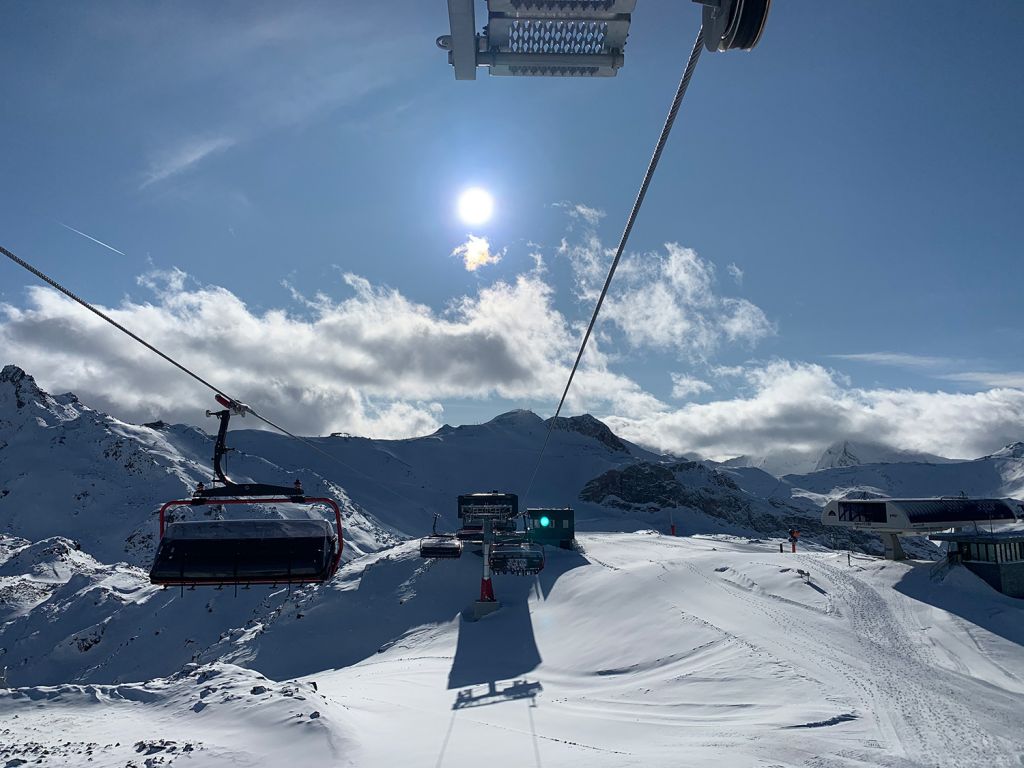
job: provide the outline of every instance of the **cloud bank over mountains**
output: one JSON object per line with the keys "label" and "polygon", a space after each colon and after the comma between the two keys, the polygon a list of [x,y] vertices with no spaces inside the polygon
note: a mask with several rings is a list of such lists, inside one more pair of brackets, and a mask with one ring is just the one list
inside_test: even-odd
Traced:
{"label": "cloud bank over mountains", "polygon": [[[138,278],[149,300],[128,299],[105,309],[114,319],[207,379],[292,430],[311,435],[340,431],[375,437],[405,437],[430,433],[443,422],[446,400],[495,400],[495,414],[515,404],[544,411],[561,391],[584,327],[558,310],[552,276],[539,257],[532,269],[451,298],[443,310],[414,302],[398,290],[343,272],[339,285],[307,298],[290,289],[289,307],[255,311],[226,287],[201,284],[179,270],[151,272]],[[778,332],[773,322],[751,301],[722,293],[714,265],[692,250],[671,242],[655,253],[626,253],[566,405],[567,413],[592,412],[625,438],[658,450],[720,458],[794,451],[817,455],[836,439],[860,440],[951,457],[977,457],[1024,436],[1024,391],[1012,383],[972,394],[854,387],[841,373],[814,363],[776,359],[725,367],[716,364],[715,355],[728,347],[752,352],[759,341]],[[28,370],[50,391],[74,390],[87,403],[125,419],[195,422],[209,392],[74,303],[49,288],[31,286],[23,306],[0,304],[0,344],[4,359]],[[578,207],[569,211],[577,227],[553,254],[572,267],[575,295],[588,318],[612,254],[594,231],[601,213]],[[665,373],[664,397],[653,394],[630,375],[622,357],[647,351],[675,356],[679,363]]]}

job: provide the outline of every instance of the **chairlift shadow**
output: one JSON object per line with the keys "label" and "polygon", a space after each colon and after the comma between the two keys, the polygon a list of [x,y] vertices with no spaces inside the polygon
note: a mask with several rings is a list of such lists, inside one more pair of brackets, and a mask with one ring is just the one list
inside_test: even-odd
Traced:
{"label": "chairlift shadow", "polygon": [[457,646],[448,678],[448,689],[460,689],[481,684],[494,684],[498,681],[520,678],[535,669],[542,661],[536,644],[528,602],[529,593],[533,586],[532,579],[516,579],[512,577],[494,577],[495,590],[502,604],[501,609],[479,621],[470,621],[471,609],[464,611],[460,619]]}
{"label": "chairlift shadow", "polygon": [[466,619],[472,609],[467,609],[460,618],[458,642],[448,680],[448,689],[460,689],[483,684],[494,686],[500,681],[514,680],[523,677],[538,666],[542,659],[535,639],[529,603],[531,593],[545,600],[558,579],[567,572],[590,563],[579,552],[548,547],[545,569],[535,577],[495,576],[493,580],[495,592],[502,605],[501,609],[479,621]]}
{"label": "chairlift shadow", "polygon": [[452,707],[453,710],[484,706],[510,701],[529,699],[531,706],[535,706],[535,700],[538,693],[544,689],[540,682],[531,682],[524,678],[513,681],[502,687],[497,681],[491,681],[486,684],[486,688],[478,691],[476,686],[471,687],[460,690]]}

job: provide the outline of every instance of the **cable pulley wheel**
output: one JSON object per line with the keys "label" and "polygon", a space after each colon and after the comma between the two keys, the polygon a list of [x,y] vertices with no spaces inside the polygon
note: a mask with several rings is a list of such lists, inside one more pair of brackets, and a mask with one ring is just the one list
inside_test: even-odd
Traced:
{"label": "cable pulley wheel", "polygon": [[718,5],[704,4],[702,21],[705,34],[705,46],[709,51],[750,50],[757,45],[762,35],[769,11],[771,0],[718,0]]}

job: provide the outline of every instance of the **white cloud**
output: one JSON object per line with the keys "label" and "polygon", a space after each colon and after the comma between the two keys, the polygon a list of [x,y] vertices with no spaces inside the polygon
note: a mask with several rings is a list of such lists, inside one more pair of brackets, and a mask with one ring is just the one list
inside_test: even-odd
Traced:
{"label": "white cloud", "polygon": [[[387,10],[367,5],[359,15],[307,5],[283,4],[247,4],[226,15],[204,5],[171,4],[155,10],[126,7],[122,13],[88,17],[82,37],[118,51],[125,61],[145,61],[145,73],[127,68],[115,76],[108,91],[118,94],[118,105],[165,91],[176,95],[154,110],[143,133],[153,137],[140,185],[141,190],[179,176],[216,154],[251,142],[260,135],[299,125],[355,103],[401,78],[403,67],[413,67],[432,56],[429,50],[417,46],[417,32],[390,25],[386,36],[379,33],[389,21]],[[393,119],[394,105],[391,99],[386,106],[370,106],[338,116],[338,125],[367,126],[376,118]],[[203,104],[203,109],[180,109],[180,103]],[[402,61],[401,67],[381,63]]]}
{"label": "white cloud", "polygon": [[952,373],[941,376],[943,379],[982,386],[999,388],[1006,387],[1020,388],[1024,389],[1024,371],[993,372],[981,371],[966,371],[968,372]]}
{"label": "white cloud", "polygon": [[932,369],[956,365],[960,362],[949,357],[932,356],[895,352],[870,352],[868,353],[838,354],[829,355],[835,359],[839,359],[905,368],[926,369]]}
{"label": "white cloud", "polygon": [[[180,270],[154,271],[138,279],[149,300],[127,299],[105,310],[115,319],[218,386],[292,430],[309,435],[340,431],[387,438],[427,433],[441,423],[444,402],[457,399],[499,399],[523,404],[554,403],[563,387],[589,314],[572,323],[555,307],[554,290],[539,263],[531,272],[454,297],[442,312],[411,300],[398,291],[350,273],[308,298],[286,284],[281,298],[290,307],[255,311],[225,287],[200,284]],[[610,300],[611,315],[592,338],[566,404],[565,413],[593,412],[630,440],[660,449],[715,457],[793,452],[817,453],[837,438],[857,439],[953,457],[978,456],[1024,436],[1024,374],[968,372],[948,375],[992,388],[977,394],[857,388],[838,372],[813,364],[783,361],[743,366],[706,365],[708,376],[739,395],[673,407],[615,368],[635,359],[636,348],[652,347],[704,358],[731,341],[751,343],[772,330],[761,309],[744,300],[717,294],[714,267],[689,249],[670,243],[661,253],[627,256]],[[32,287],[23,308],[0,303],[0,348],[8,361],[23,366],[51,391],[75,391],[87,403],[127,419],[195,422],[210,401],[210,393],[54,290]],[[559,248],[575,267],[576,288],[586,298],[602,278],[610,255],[592,232]],[[685,398],[713,391],[709,381],[679,373],[673,375],[672,397]]]}
{"label": "white cloud", "polygon": [[553,204],[553,207],[563,209],[570,219],[581,221],[591,228],[596,227],[606,215],[605,211],[582,204],[564,201],[562,202]]}
{"label": "white cloud", "polygon": [[672,393],[672,397],[678,399],[684,399],[692,395],[700,394],[711,391],[713,388],[710,384],[700,379],[685,374],[675,373],[670,373],[673,384]]}
{"label": "white cloud", "polygon": [[745,376],[746,368],[741,365],[728,366],[720,365],[710,367],[710,373],[717,378],[733,378]]}
{"label": "white cloud", "polygon": [[507,249],[496,252],[491,252],[489,241],[484,237],[479,237],[469,234],[467,241],[453,250],[451,255],[462,258],[466,271],[474,271],[486,265],[498,263],[505,254]]}
{"label": "white cloud", "polygon": [[739,266],[734,263],[728,264],[726,269],[730,275],[738,285],[741,285],[744,277],[744,271]]}
{"label": "white cloud", "polygon": [[980,456],[1024,436],[1024,390],[1007,387],[971,394],[907,390],[853,388],[842,376],[819,365],[779,361],[745,370],[748,394],[726,400],[688,406],[640,420],[610,416],[607,422],[621,435],[636,442],[679,453],[694,452],[711,457],[769,454],[783,450],[816,454],[839,436],[957,458]]}
{"label": "white cloud", "polygon": [[162,151],[152,162],[140,186],[141,189],[186,171],[207,157],[230,148],[236,143],[236,139],[226,136],[199,138],[193,137],[176,146]]}
{"label": "white cloud", "polygon": [[[663,253],[625,254],[621,260],[614,281],[605,301],[602,318],[620,328],[630,346],[676,351],[679,355],[703,359],[713,354],[724,341],[752,345],[775,332],[775,328],[759,307],[744,299],[724,297],[717,292],[714,265],[700,258],[696,252],[675,243],[666,243]],[[604,246],[591,229],[575,242],[563,241],[558,252],[569,258],[573,267],[578,297],[587,302],[595,301],[603,284],[614,252]]]}
{"label": "white cloud", "polygon": [[[553,402],[562,388],[579,336],[552,304],[552,289],[535,273],[510,282],[499,282],[457,299],[442,314],[355,275],[343,275],[349,296],[337,301],[323,292],[310,299],[298,296],[301,316],[278,308],[256,313],[225,287],[198,285],[178,269],[144,275],[138,283],[154,294],[150,302],[125,301],[103,311],[209,381],[295,431],[314,434],[336,431],[392,437],[426,433],[439,424],[442,399],[500,397],[508,400]],[[46,389],[75,391],[84,401],[123,418],[139,421],[155,419],[194,422],[207,403],[210,393],[81,307],[48,288],[32,287],[26,309],[0,304],[0,345],[8,359],[31,371]],[[627,377],[611,372],[599,344],[594,342],[578,375],[566,407],[574,411],[601,407],[636,418],[667,407]]]}
{"label": "white cloud", "polygon": [[[151,302],[127,301],[107,310],[113,318],[226,391],[294,431],[310,435],[340,431],[386,438],[428,433],[441,423],[444,400],[455,398],[500,398],[508,401],[553,403],[563,385],[581,333],[554,308],[552,288],[535,273],[491,285],[453,301],[444,313],[413,302],[397,291],[349,274],[343,277],[348,296],[339,300],[322,293],[298,302],[299,315],[278,308],[256,313],[224,287],[198,285],[179,270],[144,275],[139,284],[154,293]],[[711,367],[710,373],[745,385],[739,396],[674,409],[613,368],[614,360],[601,337],[592,341],[567,402],[566,413],[594,412],[627,439],[659,449],[710,456],[763,455],[781,451],[817,454],[839,436],[954,457],[980,456],[1024,436],[1024,389],[1003,386],[974,394],[855,388],[841,374],[818,365],[781,361],[745,367]],[[26,309],[0,304],[0,346],[9,361],[24,366],[50,391],[74,390],[87,403],[132,421],[161,418],[194,423],[209,403],[210,393],[54,290],[32,287]],[[711,392],[711,385],[693,376],[675,374],[674,397]]]}

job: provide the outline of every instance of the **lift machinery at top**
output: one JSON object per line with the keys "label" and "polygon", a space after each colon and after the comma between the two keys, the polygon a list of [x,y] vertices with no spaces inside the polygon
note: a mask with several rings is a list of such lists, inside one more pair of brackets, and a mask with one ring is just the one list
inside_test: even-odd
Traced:
{"label": "lift machinery at top", "polygon": [[[457,80],[474,80],[478,67],[487,67],[492,75],[513,76],[564,76],[613,77],[624,64],[624,50],[636,0],[487,0],[488,20],[482,32],[476,32],[474,0],[447,0],[451,33],[437,38],[437,45],[447,52]],[[750,50],[759,42],[768,14],[771,0],[692,0],[704,6],[702,18],[705,46],[709,51]]]}
{"label": "lift machinery at top", "polygon": [[[332,498],[306,497],[298,480],[293,486],[235,483],[223,472],[222,459],[227,452],[226,435],[231,413],[244,415],[248,407],[218,394],[216,398],[225,410],[206,413],[220,420],[214,455],[215,484],[208,488],[201,484],[191,499],[169,501],[160,508],[160,541],[150,575],[151,583],[169,586],[323,583],[332,577],[338,567],[343,546],[340,508]],[[175,508],[240,505],[276,505],[297,504],[329,508],[334,514],[334,525],[323,519],[243,519],[200,521],[168,521],[169,515]]]}

